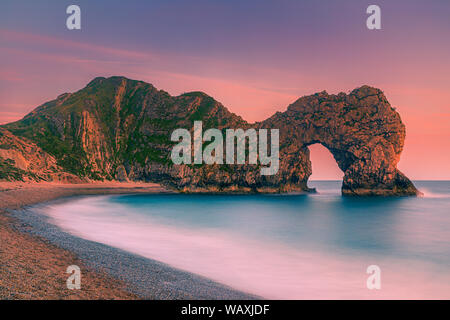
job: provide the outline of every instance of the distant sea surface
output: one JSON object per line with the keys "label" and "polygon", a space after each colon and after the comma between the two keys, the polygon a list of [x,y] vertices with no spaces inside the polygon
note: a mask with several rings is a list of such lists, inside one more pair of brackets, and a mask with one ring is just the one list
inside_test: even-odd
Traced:
{"label": "distant sea surface", "polygon": [[[450,181],[415,181],[416,186],[424,193],[423,197],[370,198],[344,197],[340,195],[340,181],[311,181],[309,185],[317,188],[318,194],[282,195],[186,195],[180,194],[146,195],[96,196],[77,198],[43,207],[41,212],[50,217],[51,222],[73,235],[112,246],[149,258],[160,261],[177,268],[201,275],[239,290],[271,299],[414,299],[450,298]],[[377,265],[381,271],[381,288],[369,290],[366,285],[369,265]]]}

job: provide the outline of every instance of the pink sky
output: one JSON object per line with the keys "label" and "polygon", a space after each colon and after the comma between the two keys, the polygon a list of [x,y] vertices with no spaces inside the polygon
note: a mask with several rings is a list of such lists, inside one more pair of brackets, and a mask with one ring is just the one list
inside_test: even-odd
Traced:
{"label": "pink sky", "polygon": [[[118,75],[148,82],[175,95],[191,91],[203,91],[224,104],[229,110],[238,114],[250,122],[263,120],[277,111],[284,111],[288,105],[300,97],[324,90],[330,93],[348,92],[359,86],[366,84],[382,89],[393,106],[397,108],[407,129],[407,136],[399,167],[411,179],[450,179],[450,89],[450,44],[437,34],[426,29],[415,29],[415,42],[406,40],[400,32],[373,36],[375,40],[353,48],[343,46],[359,39],[345,38],[345,44],[330,36],[326,46],[313,42],[303,50],[297,48],[296,39],[292,37],[291,52],[285,52],[281,49],[268,47],[262,56],[236,46],[229,54],[198,54],[190,51],[170,50],[162,46],[153,48],[120,44],[114,45],[86,40],[79,35],[72,37],[70,33],[66,36],[52,34],[0,28],[0,123],[7,123],[19,119],[36,107],[64,92],[72,92],[80,89],[95,77]],[[313,179],[340,179],[342,175],[328,151],[323,148],[312,146]],[[287,34],[287,44],[292,35]]]}

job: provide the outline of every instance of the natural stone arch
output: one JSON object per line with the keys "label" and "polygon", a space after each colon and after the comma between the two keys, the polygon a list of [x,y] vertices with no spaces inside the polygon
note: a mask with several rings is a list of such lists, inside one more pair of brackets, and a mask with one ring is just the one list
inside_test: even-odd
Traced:
{"label": "natural stone arch", "polygon": [[[19,121],[1,126],[0,131],[0,144],[2,148],[0,175],[11,180],[58,180],[83,181],[111,179],[159,182],[185,192],[284,192],[308,190],[307,181],[312,172],[307,145],[317,142],[327,147],[344,173],[342,192],[348,194],[412,195],[418,193],[412,183],[396,168],[403,146],[405,135],[405,128],[398,114],[390,105],[380,90],[364,86],[348,94],[329,95],[323,92],[298,99],[283,113],[279,112],[263,122],[250,124],[204,93],[192,92],[175,97],[146,83],[119,77],[104,78],[100,77],[90,82],[85,88],[73,93],[61,95],[56,99],[43,104]],[[168,139],[176,128],[191,128],[196,120],[202,120],[205,128],[228,129],[271,128],[280,130],[280,165],[277,174],[261,176],[261,164],[174,165],[170,159],[172,145]],[[39,163],[39,166],[22,166],[24,159],[28,163]]]}
{"label": "natural stone arch", "polygon": [[402,174],[396,167],[403,147],[405,136],[405,127],[400,118],[399,114],[390,105],[382,91],[368,86],[364,86],[353,91],[348,95],[341,93],[337,95],[330,95],[324,92],[301,98],[289,106],[286,112],[280,112],[258,125],[262,128],[278,128],[280,132],[280,170],[275,179],[280,185],[286,183],[288,188],[307,189],[307,181],[311,173],[311,163],[309,159],[308,145],[319,143],[325,146],[333,155],[339,167],[344,173],[342,188],[342,193],[349,195],[417,195],[417,190],[407,177]]}

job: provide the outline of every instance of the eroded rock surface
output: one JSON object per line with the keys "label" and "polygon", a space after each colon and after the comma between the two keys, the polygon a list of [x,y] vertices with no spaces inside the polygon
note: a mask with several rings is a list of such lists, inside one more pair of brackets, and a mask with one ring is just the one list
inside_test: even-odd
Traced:
{"label": "eroded rock surface", "polygon": [[[263,122],[249,124],[240,117],[228,111],[223,105],[202,92],[193,92],[174,97],[144,82],[131,80],[121,77],[99,78],[93,80],[84,88],[74,93],[65,93],[37,108],[22,120],[3,126],[0,137],[0,179],[17,179],[53,180],[63,177],[84,180],[152,181],[158,182],[185,192],[275,192],[308,191],[307,181],[311,173],[308,145],[320,143],[330,150],[344,174],[342,194],[357,195],[413,195],[418,193],[413,184],[396,167],[402,150],[405,137],[405,128],[398,113],[392,108],[381,91],[367,86],[356,89],[349,94],[330,95],[324,92],[301,98],[289,106],[285,112],[279,112]],[[277,174],[272,176],[261,176],[259,165],[175,165],[171,162],[170,153],[174,143],[170,141],[171,132],[178,128],[192,129],[195,120],[203,120],[204,130],[211,128],[263,128],[280,130],[280,168]],[[17,169],[13,176],[6,174],[12,167]]]}
{"label": "eroded rock surface", "polygon": [[280,180],[285,181],[300,182],[300,185],[306,186],[306,182],[311,173],[308,145],[319,143],[326,147],[333,155],[339,167],[344,173],[342,189],[343,194],[354,195],[415,195],[417,191],[413,184],[396,168],[403,146],[405,138],[405,127],[400,118],[399,114],[392,108],[381,90],[364,86],[353,91],[348,95],[341,93],[337,95],[330,95],[324,92],[301,98],[289,106],[286,112],[276,114],[260,124],[260,127],[280,128],[280,143],[283,147],[280,151],[280,158],[283,163]]}

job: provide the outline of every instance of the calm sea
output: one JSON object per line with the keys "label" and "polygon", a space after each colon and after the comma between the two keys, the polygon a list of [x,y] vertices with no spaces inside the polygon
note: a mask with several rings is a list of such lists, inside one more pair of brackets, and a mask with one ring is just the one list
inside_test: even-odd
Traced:
{"label": "calm sea", "polygon": [[[416,181],[416,186],[424,193],[424,197],[370,198],[340,197],[340,181],[312,181],[309,186],[316,187],[319,193],[311,195],[143,195],[97,196],[78,198],[45,207],[44,213],[51,217],[52,222],[68,232],[83,238],[126,250],[209,278],[243,291],[274,299],[345,299],[450,298],[450,181]],[[381,288],[369,290],[366,284],[369,275],[366,271],[371,264],[380,267]]]}

